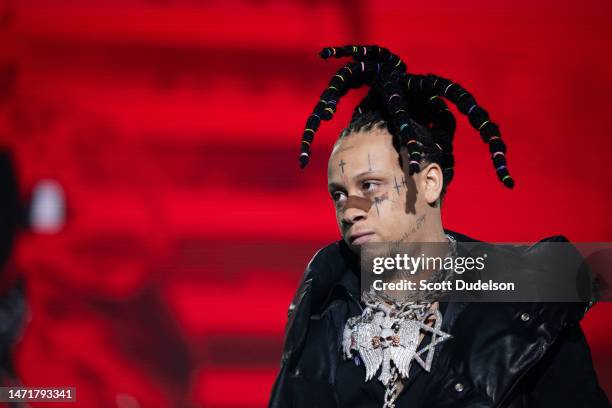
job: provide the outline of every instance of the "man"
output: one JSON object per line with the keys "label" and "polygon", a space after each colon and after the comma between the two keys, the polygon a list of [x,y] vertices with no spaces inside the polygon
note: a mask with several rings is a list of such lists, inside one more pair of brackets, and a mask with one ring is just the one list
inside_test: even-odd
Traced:
{"label": "man", "polygon": [[[369,84],[371,91],[355,110],[352,120],[335,145],[328,163],[328,188],[336,209],[336,215],[342,240],[321,249],[310,262],[289,311],[281,369],[272,393],[269,407],[610,407],[609,402],[598,384],[589,349],[578,323],[590,305],[578,303],[497,303],[435,302],[404,305],[363,297],[360,290],[359,263],[360,246],[372,242],[395,242],[402,243],[475,241],[467,236],[446,230],[442,226],[440,209],[444,195],[453,175],[452,140],[456,121],[441,97],[455,103],[488,144],[499,180],[510,189],[514,184],[506,166],[506,149],[497,127],[469,93],[459,85],[441,77],[409,75],[401,58],[378,46],[347,46],[324,49],[321,54],[324,58],[350,56],[356,61],[346,65],[333,77],[307,122],[303,137],[300,160],[303,167],[309,162],[311,144],[320,121],[331,119],[341,96],[352,87]],[[418,343],[427,343],[434,357],[409,366],[402,372],[398,357],[389,364],[373,364],[367,353],[388,346],[385,339],[400,343],[400,327],[413,327],[419,313],[421,331]],[[538,257],[542,251],[537,244],[527,251],[517,253],[517,257]],[[375,326],[392,334],[387,337],[358,332]],[[374,315],[383,316],[388,325],[372,323]],[[361,347],[370,351],[352,354],[353,349]],[[567,241],[558,236],[542,241]],[[412,313],[402,314],[409,306]]]}

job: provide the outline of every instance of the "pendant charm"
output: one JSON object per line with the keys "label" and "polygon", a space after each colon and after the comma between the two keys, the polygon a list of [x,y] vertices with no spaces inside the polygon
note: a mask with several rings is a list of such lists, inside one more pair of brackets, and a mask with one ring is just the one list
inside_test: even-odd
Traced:
{"label": "pendant charm", "polygon": [[[440,330],[442,322],[442,315],[437,309],[433,310],[430,304],[408,304],[398,308],[377,300],[366,307],[361,316],[350,318],[345,325],[343,340],[343,351],[346,359],[353,358],[354,354],[358,354],[364,364],[366,371],[365,381],[370,381],[380,369],[378,378],[385,386],[389,385],[393,376],[393,372],[397,370],[401,378],[408,378],[411,363],[416,360],[426,371],[430,371],[436,345],[450,337],[450,335]],[[421,335],[431,332],[431,341],[419,348]]]}

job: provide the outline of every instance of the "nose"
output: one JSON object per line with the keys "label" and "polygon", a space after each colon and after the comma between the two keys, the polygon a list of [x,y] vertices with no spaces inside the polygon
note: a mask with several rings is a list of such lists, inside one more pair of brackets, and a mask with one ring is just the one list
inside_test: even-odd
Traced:
{"label": "nose", "polygon": [[344,210],[342,217],[342,223],[349,226],[361,220],[367,219],[367,212],[362,209],[353,207],[349,207]]}

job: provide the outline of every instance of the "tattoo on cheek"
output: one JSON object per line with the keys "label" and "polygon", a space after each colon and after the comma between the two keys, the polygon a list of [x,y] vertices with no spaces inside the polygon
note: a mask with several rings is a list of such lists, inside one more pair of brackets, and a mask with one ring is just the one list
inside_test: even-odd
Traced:
{"label": "tattoo on cheek", "polygon": [[376,208],[377,214],[378,215],[380,215],[379,209],[379,205],[383,202],[389,200],[388,193],[385,193],[379,196],[375,197],[374,198],[374,204]]}
{"label": "tattoo on cheek", "polygon": [[402,185],[405,185],[405,181],[406,180],[402,179],[402,184],[398,184],[395,174],[394,177],[394,187],[393,187],[397,192],[398,196],[400,194],[400,190],[402,187]]}

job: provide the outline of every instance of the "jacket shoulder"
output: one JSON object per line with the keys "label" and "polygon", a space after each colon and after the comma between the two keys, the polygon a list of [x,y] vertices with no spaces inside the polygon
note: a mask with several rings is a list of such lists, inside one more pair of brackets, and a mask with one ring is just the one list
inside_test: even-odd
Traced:
{"label": "jacket shoulder", "polygon": [[320,249],[312,256],[305,269],[301,280],[289,306],[288,314],[289,320],[304,297],[307,294],[311,291],[313,283],[313,278],[315,275],[319,275],[319,271],[326,269],[330,261],[341,256],[340,241],[336,241]]}

